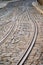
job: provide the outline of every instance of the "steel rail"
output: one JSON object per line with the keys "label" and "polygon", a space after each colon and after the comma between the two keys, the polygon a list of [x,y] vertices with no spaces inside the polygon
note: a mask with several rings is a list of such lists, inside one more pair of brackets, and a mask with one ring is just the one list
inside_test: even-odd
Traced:
{"label": "steel rail", "polygon": [[[14,8],[10,11],[8,11],[5,15],[1,16],[0,15],[0,20],[4,18],[6,18],[10,15],[11,15],[14,9]],[[1,26],[6,24],[10,22],[11,21],[11,17],[8,22],[1,22],[0,25]],[[14,2],[14,0],[10,1],[6,1],[9,3]],[[17,2],[18,2],[18,1],[17,0]]]}
{"label": "steel rail", "polygon": [[[0,47],[4,41],[8,36],[11,32],[14,27],[14,23],[12,26],[7,32],[5,36],[6,37],[2,37],[4,38],[0,41]],[[17,25],[15,28],[15,32],[17,29],[18,24],[20,23],[17,22],[16,21],[18,17],[19,16],[25,12],[24,10],[23,12],[22,12],[19,14],[18,14],[17,18],[13,17],[14,18],[11,18],[12,23],[15,22],[16,22],[16,25]],[[0,25],[5,25],[6,23],[2,24]],[[7,23],[9,23],[8,21]],[[9,33],[9,31],[10,31],[10,32]]]}
{"label": "steel rail", "polygon": [[[13,7],[12,11],[8,12],[7,14],[0,17],[0,20],[2,19],[1,18],[6,17],[7,17],[12,14],[12,13],[14,9]],[[4,22],[2,23],[1,21],[0,25],[1,26],[7,24],[11,22],[12,18],[10,18],[8,22]],[[18,18],[18,16],[19,16],[25,12],[25,9],[24,11],[17,15],[17,17],[17,18],[15,16],[14,19],[17,19]]]}
{"label": "steel rail", "polygon": [[[0,47],[2,44],[2,43],[8,36],[11,32],[14,27],[14,23],[8,30],[7,32],[1,40],[0,43]],[[15,24],[18,25],[18,23]],[[14,22],[17,20],[13,21]],[[17,26],[16,27],[17,29]],[[16,32],[16,29],[15,30]]]}
{"label": "steel rail", "polygon": [[31,52],[36,40],[38,33],[38,27],[36,23],[36,22],[31,21],[34,23],[35,28],[34,35],[29,47],[28,48],[25,53],[21,59],[17,64],[18,65],[23,65],[25,61]]}
{"label": "steel rail", "polygon": [[8,30],[7,32],[0,41],[0,46],[1,46],[3,42],[8,36],[12,30],[13,28],[13,26],[11,26]]}

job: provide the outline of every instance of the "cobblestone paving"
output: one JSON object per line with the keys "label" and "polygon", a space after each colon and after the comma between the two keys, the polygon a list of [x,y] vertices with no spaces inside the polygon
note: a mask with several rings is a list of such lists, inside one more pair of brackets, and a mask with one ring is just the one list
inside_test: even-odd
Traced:
{"label": "cobblestone paving", "polygon": [[43,15],[42,15],[35,10],[36,9],[32,7],[32,9],[31,7],[28,11],[28,13],[32,21],[36,21],[36,22],[38,26],[38,35],[37,39],[35,43],[35,45],[30,55],[24,64],[25,65],[43,65]]}
{"label": "cobblestone paving", "polygon": [[[15,64],[16,65],[17,63],[21,58],[25,52],[29,45],[30,45],[30,44],[34,35],[34,31],[36,30],[34,29],[35,28],[34,23],[29,18],[27,11],[22,14],[19,15],[18,18],[17,18],[15,26],[14,25],[15,29],[13,28],[10,34],[7,38],[5,38],[4,42],[3,42],[3,44],[0,46],[0,64],[7,65],[8,64],[8,65],[14,65]],[[15,21],[13,20],[12,24],[14,24]],[[11,24],[11,21],[9,25]],[[6,27],[5,27],[6,30]],[[16,25],[16,24],[18,24]],[[1,27],[2,27],[3,25]],[[15,26],[17,26],[15,27]],[[16,28],[16,27],[18,27]],[[15,30],[16,29],[16,31]],[[4,33],[6,32],[6,31]],[[14,14],[14,13],[13,14]],[[14,16],[14,15],[13,16]],[[7,24],[6,24],[7,25]],[[4,25],[5,26],[5,25]],[[2,30],[1,30],[2,31]],[[9,31],[10,31],[10,30]]]}
{"label": "cobblestone paving", "polygon": [[[13,9],[13,14],[12,12],[10,21],[13,21],[5,25],[0,26],[0,27],[1,32],[0,30],[0,35],[2,31],[4,31],[2,34],[6,35],[4,34],[7,32],[8,28],[10,28],[11,25],[14,26],[11,32],[8,36],[7,39],[6,37],[3,43],[0,47],[0,65],[17,65],[18,62],[21,58],[30,44],[31,41],[34,35],[35,26],[34,25],[35,20],[38,26],[38,36],[33,49],[30,55],[25,62],[24,65],[43,65],[43,15],[42,15],[35,10],[32,6],[30,7],[28,3],[28,0],[26,5],[26,2],[23,6],[23,4],[21,5],[20,3],[20,6],[16,7]],[[1,35],[0,36],[0,40],[4,37]],[[5,23],[6,19],[5,18],[4,23]],[[3,22],[1,23],[2,25],[3,23]],[[9,20],[8,18],[8,20],[7,23]],[[15,23],[16,21],[16,25]]]}

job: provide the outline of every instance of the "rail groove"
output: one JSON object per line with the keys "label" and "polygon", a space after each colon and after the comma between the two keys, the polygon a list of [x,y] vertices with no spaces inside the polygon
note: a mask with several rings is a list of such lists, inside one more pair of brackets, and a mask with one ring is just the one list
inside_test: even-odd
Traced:
{"label": "rail groove", "polygon": [[[36,22],[31,21],[34,23],[35,29],[33,38],[30,44],[30,45],[21,59],[18,63],[17,65],[23,65],[25,61],[30,53],[35,43],[37,36],[38,32],[38,28]],[[11,30],[8,30],[7,34],[5,36],[0,42],[0,47],[2,43],[7,37],[11,32],[14,26],[13,26],[9,29]],[[19,15],[20,17],[20,14]],[[15,19],[15,21],[16,21],[16,20]],[[17,24],[18,26],[18,23]],[[17,28],[17,27],[16,26],[16,28]],[[15,30],[16,32],[16,29]],[[9,31],[10,31],[10,32],[9,33]]]}
{"label": "rail groove", "polygon": [[[25,12],[24,10],[23,12],[22,12],[19,14],[18,14],[17,18],[13,17],[10,19],[10,21],[2,23],[1,25],[0,23],[0,26],[7,24],[11,22],[13,23],[16,22],[16,25],[15,30],[14,30],[15,32],[18,25],[18,21],[17,23],[16,21],[18,17],[19,16]],[[11,32],[14,27],[14,23],[10,28],[10,30],[9,28],[6,34],[0,42],[0,46],[1,46],[3,42],[8,36]],[[10,13],[11,15],[11,12]],[[8,15],[8,14],[7,13],[7,15]],[[5,16],[6,16],[6,15],[5,14]],[[2,17],[3,17],[3,16],[2,15]],[[0,16],[0,18],[1,18],[1,17]]]}
{"label": "rail groove", "polygon": [[[13,29],[14,27],[14,23],[8,30],[7,32],[3,38],[0,42],[0,46],[1,46],[3,41],[6,39]],[[15,33],[18,23],[18,22],[15,21],[17,20],[13,21],[12,22],[12,23],[16,22],[16,26],[14,30]]]}
{"label": "rail groove", "polygon": [[31,52],[36,40],[38,32],[38,28],[36,22],[33,22],[35,27],[34,35],[29,47],[28,48],[25,53],[21,59],[17,64],[18,65],[23,65],[25,61]]}

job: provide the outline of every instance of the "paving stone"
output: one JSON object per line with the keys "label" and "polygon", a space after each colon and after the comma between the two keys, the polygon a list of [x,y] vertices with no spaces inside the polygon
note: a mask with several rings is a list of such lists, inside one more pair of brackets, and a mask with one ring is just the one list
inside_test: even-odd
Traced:
{"label": "paving stone", "polygon": [[[36,65],[40,64],[38,65],[42,64],[43,60],[42,59],[42,63],[41,61],[43,52],[43,30],[42,32],[43,28],[43,15],[39,14],[34,8],[29,6],[28,4],[27,6],[26,4],[26,8],[25,6],[25,5],[23,5],[19,6],[18,7],[18,8],[15,7],[12,12],[11,21],[14,21],[12,22],[11,22],[5,25],[5,29],[4,27],[5,32],[4,35],[8,29],[8,27],[9,29],[11,24],[13,26],[14,24],[14,26],[11,32],[8,36],[4,41],[2,45],[0,47],[0,60],[2,60],[1,63],[3,61],[4,64],[2,65],[16,65],[18,62],[22,57],[26,50],[30,44],[31,40],[33,39],[35,27],[34,24],[35,20],[38,26],[38,34],[37,39],[33,48],[32,51],[27,59],[24,64],[25,65]],[[2,18],[4,19],[4,24],[7,19],[4,18]],[[15,17],[16,19],[16,23],[14,23],[15,21]],[[25,7],[25,9],[23,10],[24,7]],[[4,26],[3,24],[2,26]],[[1,26],[0,28],[1,30]],[[23,6],[23,7],[21,7],[22,6]]]}

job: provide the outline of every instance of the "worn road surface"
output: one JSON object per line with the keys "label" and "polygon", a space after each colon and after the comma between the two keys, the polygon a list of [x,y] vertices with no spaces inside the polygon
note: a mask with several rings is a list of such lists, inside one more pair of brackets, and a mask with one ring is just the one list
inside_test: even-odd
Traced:
{"label": "worn road surface", "polygon": [[31,52],[28,56],[26,60],[23,65],[43,65],[43,15],[38,12],[32,5],[32,2],[36,0],[21,0],[23,1],[19,1],[10,3],[9,2],[7,6],[1,9],[0,10],[0,65],[17,65],[18,63],[25,53],[28,47],[30,46],[31,42],[33,39],[35,32],[35,24],[36,22],[37,29],[38,31],[36,32],[38,32],[36,40],[33,48]]}

